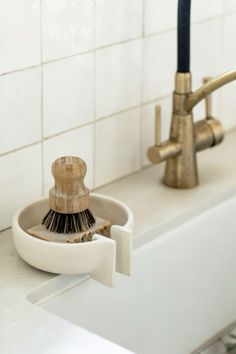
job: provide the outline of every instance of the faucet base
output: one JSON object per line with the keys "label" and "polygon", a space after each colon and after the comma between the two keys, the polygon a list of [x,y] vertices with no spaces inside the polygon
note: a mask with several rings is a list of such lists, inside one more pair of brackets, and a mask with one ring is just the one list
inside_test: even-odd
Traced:
{"label": "faucet base", "polygon": [[194,163],[191,163],[191,167],[189,166],[187,170],[184,166],[183,161],[182,162],[180,158],[177,158],[167,161],[165,170],[165,174],[163,179],[163,183],[167,186],[171,188],[180,189],[190,189],[195,187],[199,184],[196,161],[191,161]]}
{"label": "faucet base", "polygon": [[163,184],[170,188],[179,189],[191,189],[197,187],[199,183],[197,175],[196,178],[182,179],[180,179],[175,178],[177,177],[169,178],[169,171],[166,166],[166,171],[168,170],[165,175],[163,179]]}
{"label": "faucet base", "polygon": [[171,158],[167,160],[166,165],[164,178],[163,183],[169,187],[179,189],[188,189],[196,187],[198,184],[198,179],[197,164],[195,150],[195,138],[193,118],[192,114],[184,115],[180,115],[174,114],[172,119],[171,134],[171,139],[176,141],[180,144],[182,152],[176,157]]}

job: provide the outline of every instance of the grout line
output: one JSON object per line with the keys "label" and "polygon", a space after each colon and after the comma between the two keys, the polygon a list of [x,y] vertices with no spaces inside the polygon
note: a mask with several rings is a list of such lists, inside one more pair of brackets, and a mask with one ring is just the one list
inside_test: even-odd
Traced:
{"label": "grout line", "polygon": [[48,140],[64,134],[74,131],[87,126],[94,124],[94,120],[92,120],[88,122],[74,127],[70,128],[66,130],[61,131],[57,133],[47,136],[43,138],[43,141],[47,141]]}
{"label": "grout line", "polygon": [[[96,51],[94,49],[94,78],[93,82],[94,86],[94,103],[93,101],[94,107],[94,112],[93,131],[93,154],[92,158],[93,164],[92,169],[93,173],[92,180],[92,188],[95,187],[96,179],[96,126],[97,108],[96,110],[97,102],[96,90],[97,80],[97,70],[96,59],[97,59],[96,55]],[[93,34],[94,48],[96,44],[96,0],[94,0],[94,29]]]}
{"label": "grout line", "polygon": [[169,93],[161,96],[159,96],[153,99],[143,102],[141,105],[144,106],[151,104],[164,99],[172,97],[172,92]]}
{"label": "grout line", "polygon": [[118,111],[106,116],[101,117],[96,119],[96,122],[99,122],[110,118],[124,113],[129,112],[136,109],[140,108],[142,105],[142,103],[139,104],[134,106],[133,106],[123,110]]}
{"label": "grout line", "polygon": [[222,15],[223,18],[232,17],[236,15],[236,9],[235,11],[229,12],[225,12],[223,16]]}
{"label": "grout line", "polygon": [[144,168],[137,169],[132,172],[131,172],[127,174],[116,178],[112,180],[107,183],[106,183],[99,185],[92,189],[92,192],[94,192],[100,189],[108,186],[114,183],[115,182],[126,179],[126,178],[134,175],[142,171],[143,170],[153,167],[153,165],[152,164],[144,166]]}
{"label": "grout line", "polygon": [[43,59],[43,37],[42,10],[42,0],[40,0],[40,45],[41,65],[41,108],[40,106],[41,112],[41,177],[42,179],[41,184],[41,191],[42,197],[44,194],[44,147],[43,142],[44,122],[44,82],[43,67],[42,63]]}
{"label": "grout line", "polygon": [[84,55],[93,53],[95,51],[94,47],[93,49],[85,51],[75,53],[75,54],[64,56],[50,60],[43,61],[42,64],[42,65],[46,65],[58,62],[72,58],[82,56]]}
{"label": "grout line", "polygon": [[142,38],[145,37],[145,18],[146,14],[145,9],[145,0],[142,0]]}
{"label": "grout line", "polygon": [[141,171],[142,167],[143,158],[142,160],[143,143],[143,138],[142,140],[143,135],[142,132],[143,112],[142,106],[141,105],[139,112],[139,168]]}
{"label": "grout line", "polygon": [[97,154],[96,152],[97,140],[96,138],[97,126],[95,121],[93,124],[93,160],[92,158],[93,162],[93,167],[92,165],[93,171],[93,187],[95,187],[96,183],[96,162]]}
{"label": "grout line", "polygon": [[123,110],[117,111],[106,116],[100,117],[96,119],[96,122],[102,121],[103,120],[108,119],[111,117],[128,112],[135,109],[140,108],[147,105],[154,103],[163,99],[171,97],[171,91],[170,93],[160,96],[159,96],[155,98],[144,102],[140,102],[140,104],[133,106],[127,108]]}
{"label": "grout line", "polygon": [[98,51],[103,50],[108,48],[117,46],[123,44],[129,43],[134,41],[138,41],[138,40],[142,39],[142,36],[136,36],[138,37],[134,37],[127,39],[123,40],[113,43],[102,46],[96,47],[95,50]]}
{"label": "grout line", "polygon": [[207,22],[212,22],[218,19],[222,19],[220,18],[224,17],[224,14],[220,14],[220,15],[213,16],[206,19],[202,19],[198,20],[192,22],[192,26],[193,25],[203,24]]}
{"label": "grout line", "polygon": [[[225,16],[224,15],[221,19],[220,26],[220,49],[221,47],[220,56],[221,56],[220,61],[220,72],[224,73],[224,53],[225,55],[223,48],[224,50],[224,20]],[[219,117],[221,117],[221,120],[225,121],[224,120],[222,116],[222,91],[220,90],[218,90],[219,100],[218,104],[216,107],[218,111]],[[214,108],[214,100],[213,102],[213,110]]]}
{"label": "grout line", "polygon": [[48,60],[43,62],[43,65],[45,65],[61,61],[76,57],[88,54],[90,54],[97,51],[113,47],[119,45],[128,43],[142,39],[142,37],[133,37],[133,38],[117,42],[103,46],[97,47],[94,44],[94,48],[90,50],[82,52],[79,52],[71,55],[65,56],[59,58],[51,59],[53,60]]}
{"label": "grout line", "polygon": [[0,79],[2,76],[6,76],[14,74],[21,72],[22,72],[33,69],[38,68],[40,68],[41,64],[40,62],[39,64],[37,64],[25,67],[20,69],[16,69],[8,72],[0,73]]}
{"label": "grout line", "polygon": [[[141,47],[142,45],[141,68],[141,85],[140,92],[141,102],[143,102],[143,100],[144,94],[143,96],[144,90],[143,84],[144,80],[144,46],[145,26],[145,0],[142,0],[142,40]],[[139,166],[141,170],[142,168],[143,160],[142,156],[143,146],[143,133],[142,129],[143,123],[143,105],[141,105],[139,115],[139,127],[140,131],[139,132]]]}
{"label": "grout line", "polygon": [[3,157],[16,152],[23,150],[32,146],[33,146],[37,145],[41,143],[41,140],[37,140],[39,141],[36,141],[32,143],[20,146],[21,147],[16,148],[6,152],[0,154],[0,157]]}

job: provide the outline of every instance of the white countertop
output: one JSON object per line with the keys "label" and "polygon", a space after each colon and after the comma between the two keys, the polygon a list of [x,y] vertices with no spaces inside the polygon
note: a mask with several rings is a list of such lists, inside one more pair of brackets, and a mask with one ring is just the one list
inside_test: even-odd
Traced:
{"label": "white countertop", "polygon": [[[127,353],[129,352],[87,331],[61,319],[30,303],[26,297],[34,288],[40,286],[47,281],[51,281],[55,276],[35,269],[26,264],[16,253],[12,241],[11,230],[0,233],[0,352],[8,354],[55,354],[94,353],[96,347],[96,354]],[[127,203],[134,212],[136,228],[135,235],[142,233],[153,227],[158,225],[160,229],[174,227],[175,223],[185,219],[197,209],[204,209],[212,200],[216,200],[236,189],[236,138],[236,131],[228,134],[224,143],[217,147],[198,154],[200,186],[192,190],[180,191],[167,188],[160,182],[163,172],[163,165],[148,168],[138,173],[115,182],[96,191],[119,199]]]}

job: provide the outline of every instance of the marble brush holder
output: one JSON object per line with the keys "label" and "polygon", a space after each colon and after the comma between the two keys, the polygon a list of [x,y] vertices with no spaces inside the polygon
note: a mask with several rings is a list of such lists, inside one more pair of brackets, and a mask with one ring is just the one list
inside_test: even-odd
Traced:
{"label": "marble brush holder", "polygon": [[115,271],[127,275],[131,275],[132,243],[133,229],[134,225],[133,218],[133,213],[127,205],[113,198],[97,194],[90,194],[90,209],[95,216],[108,220],[111,222],[110,238],[97,234],[94,235],[92,241],[81,243],[64,243],[50,242],[36,238],[28,234],[26,230],[37,224],[41,223],[43,217],[49,208],[49,203],[48,199],[42,199],[34,202],[22,208],[15,213],[12,224],[14,244],[19,254],[26,262],[35,267],[44,271],[59,274],[74,274],[89,273],[92,278],[108,286],[114,286]]}

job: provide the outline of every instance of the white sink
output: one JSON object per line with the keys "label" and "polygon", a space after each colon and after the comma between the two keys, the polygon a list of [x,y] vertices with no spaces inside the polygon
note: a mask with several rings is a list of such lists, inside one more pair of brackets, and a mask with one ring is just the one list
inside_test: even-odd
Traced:
{"label": "white sink", "polygon": [[120,345],[137,354],[189,354],[206,345],[222,334],[224,330],[232,328],[236,319],[236,197],[232,197],[203,213],[195,217],[190,221],[155,239],[155,229],[143,238],[153,240],[134,251],[134,274],[130,278],[118,275],[115,289],[110,289],[88,278],[68,290],[50,298],[41,304],[44,309],[56,315]]}

